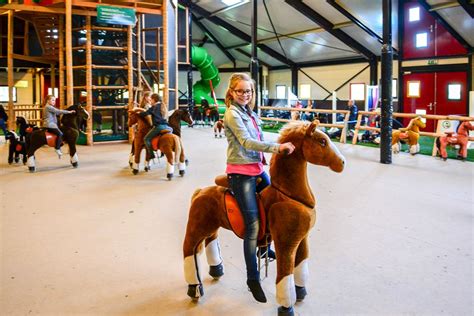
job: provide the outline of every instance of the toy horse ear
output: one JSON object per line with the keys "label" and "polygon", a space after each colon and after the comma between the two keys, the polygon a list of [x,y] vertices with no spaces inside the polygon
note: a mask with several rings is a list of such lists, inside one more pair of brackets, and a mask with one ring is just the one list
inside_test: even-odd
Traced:
{"label": "toy horse ear", "polygon": [[311,123],[308,127],[306,133],[306,135],[310,136],[319,124],[320,123],[319,120],[316,119],[311,122]]}

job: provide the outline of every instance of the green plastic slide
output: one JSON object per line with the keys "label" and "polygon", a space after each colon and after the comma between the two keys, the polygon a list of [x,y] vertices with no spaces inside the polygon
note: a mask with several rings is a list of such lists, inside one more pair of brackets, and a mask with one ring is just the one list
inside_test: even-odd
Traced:
{"label": "green plastic slide", "polygon": [[201,104],[201,99],[206,99],[210,104],[214,104],[214,100],[210,94],[211,92],[211,88],[209,82],[211,80],[213,88],[216,89],[220,82],[220,79],[217,67],[214,65],[212,56],[208,54],[207,50],[201,47],[192,46],[192,64],[197,67],[200,72],[201,76],[201,80],[197,81],[193,86],[193,96],[195,104]]}

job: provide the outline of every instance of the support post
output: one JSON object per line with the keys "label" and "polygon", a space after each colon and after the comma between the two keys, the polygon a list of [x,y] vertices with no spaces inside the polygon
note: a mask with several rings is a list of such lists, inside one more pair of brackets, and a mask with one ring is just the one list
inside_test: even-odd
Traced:
{"label": "support post", "polygon": [[65,79],[64,72],[64,16],[60,14],[59,21],[59,30],[58,28],[59,36],[59,103],[60,109],[64,109],[65,99],[64,83]]}
{"label": "support post", "polygon": [[381,117],[381,132],[380,155],[380,162],[386,164],[392,164],[392,152],[391,148],[392,134],[392,114],[393,110],[392,95],[392,74],[393,60],[392,39],[391,22],[392,0],[383,0],[383,43],[381,55],[382,65],[382,78],[381,96],[382,100]]}
{"label": "support post", "polygon": [[251,41],[252,49],[251,47],[252,54],[250,66],[251,68],[251,76],[255,83],[255,90],[256,97],[255,95],[256,105],[253,111],[257,112],[260,105],[259,80],[259,63],[257,53],[257,31],[258,21],[257,0],[252,0],[252,11],[251,32],[252,36],[251,37]]}
{"label": "support post", "polygon": [[65,45],[66,49],[65,51],[66,73],[66,83],[67,87],[66,94],[66,107],[73,105],[74,101],[74,95],[73,70],[72,65],[73,67],[72,46],[72,0],[65,0],[65,14],[66,18],[65,33],[65,37],[66,41]]}
{"label": "support post", "polygon": [[14,78],[14,68],[13,70],[14,64],[13,58],[14,46],[14,10],[8,10],[8,34],[7,41],[8,39],[7,50],[7,55],[8,75],[7,73],[8,81],[8,93],[9,97],[8,104],[8,127],[11,131],[15,129],[15,121],[13,96]]}
{"label": "support post", "polygon": [[93,121],[92,117],[93,113],[92,102],[93,104],[92,87],[92,50],[91,17],[87,15],[86,20],[86,73],[86,110],[90,115],[87,121],[86,134],[86,144],[92,147],[93,143]]}

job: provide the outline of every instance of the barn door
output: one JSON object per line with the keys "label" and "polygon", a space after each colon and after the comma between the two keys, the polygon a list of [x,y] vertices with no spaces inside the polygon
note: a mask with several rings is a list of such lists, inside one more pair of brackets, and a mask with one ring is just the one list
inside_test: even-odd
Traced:
{"label": "barn door", "polygon": [[[404,112],[410,113],[427,114],[435,114],[435,73],[412,73],[403,75],[404,85]],[[434,131],[435,125],[431,120],[427,120],[427,125],[424,131]],[[409,123],[409,118],[403,122],[405,126]]]}

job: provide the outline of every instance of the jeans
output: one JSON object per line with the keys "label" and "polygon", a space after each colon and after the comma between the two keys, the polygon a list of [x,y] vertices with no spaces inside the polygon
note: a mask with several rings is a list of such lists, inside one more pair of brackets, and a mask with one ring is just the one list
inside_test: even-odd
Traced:
{"label": "jeans", "polygon": [[159,135],[162,130],[168,130],[172,133],[173,129],[167,125],[163,124],[160,125],[154,126],[146,135],[144,138],[144,140],[145,146],[147,150],[152,156],[153,158],[153,151],[151,143],[152,139],[158,135]]}
{"label": "jeans", "polygon": [[62,142],[63,133],[58,129],[54,128],[47,128],[47,131],[56,135],[57,135],[56,144],[55,149],[59,150],[61,146]]}
{"label": "jeans", "polygon": [[0,118],[0,128],[1,130],[2,128],[5,138],[7,134],[6,121],[2,118]]}
{"label": "jeans", "polygon": [[[243,246],[247,272],[247,279],[252,280],[259,280],[259,271],[258,271],[256,254],[259,224],[259,214],[256,193],[261,191],[270,184],[270,180],[267,174],[264,172],[257,176],[250,176],[239,174],[229,174],[228,177],[230,187],[234,194],[243,216],[245,225],[245,232]],[[257,184],[259,178],[262,180]]]}

